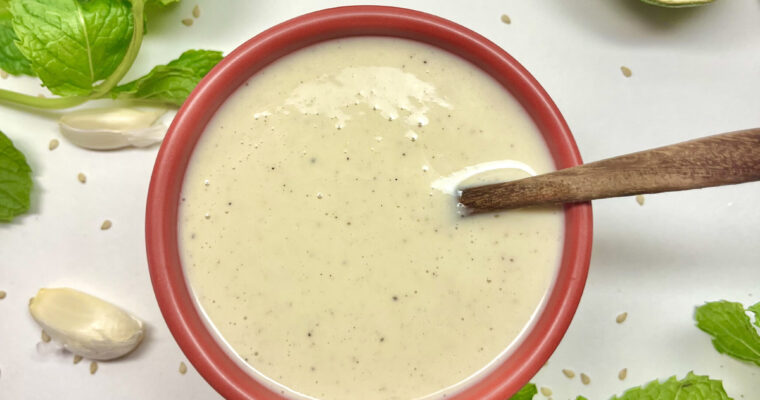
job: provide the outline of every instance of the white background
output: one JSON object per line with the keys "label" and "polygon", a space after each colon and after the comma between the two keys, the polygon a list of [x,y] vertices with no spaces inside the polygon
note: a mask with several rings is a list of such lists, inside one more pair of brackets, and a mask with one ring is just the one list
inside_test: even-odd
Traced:
{"label": "white background", "polygon": [[[55,114],[36,114],[0,106],[0,127],[26,155],[34,171],[33,211],[10,224],[0,225],[0,289],[9,293],[0,303],[0,399],[213,399],[219,397],[191,367],[185,376],[177,373],[179,362],[185,360],[162,320],[150,286],[144,247],[144,208],[149,179],[157,148],[109,152],[84,151],[69,144],[58,133]],[[503,47],[532,72],[558,104],[573,132],[586,162],[720,132],[760,126],[760,0],[725,0],[697,9],[667,10],[630,0],[462,1],[381,1],[437,14],[477,31]],[[760,367],[739,362],[714,351],[707,336],[693,326],[693,307],[703,302],[725,298],[749,304],[760,300],[760,182],[736,186],[646,197],[646,204],[640,207],[631,197],[594,202],[594,248],[587,288],[575,318],[559,348],[533,382],[552,388],[555,399],[567,399],[582,394],[593,399],[606,399],[628,387],[692,370],[723,380],[728,394],[737,399],[760,399]],[[150,333],[138,351],[122,360],[101,364],[96,375],[90,376],[86,362],[72,366],[71,355],[37,353],[40,329],[28,315],[26,305],[39,287],[73,286],[111,300],[145,319]],[[202,15],[190,29],[181,24],[196,3],[188,0],[150,19],[148,35],[130,77],[137,76],[193,47],[228,51],[264,29],[305,12],[348,3],[343,1],[201,1]],[[0,87],[43,93],[33,79],[0,79]],[[586,372],[593,382],[587,386],[562,376],[562,367]],[[615,316],[624,310],[630,314],[625,324],[615,324]],[[107,218],[114,222],[110,231],[100,231],[100,223]],[[616,373],[627,366],[629,378],[620,383]],[[62,141],[57,151],[47,150],[52,137]],[[622,64],[634,71],[631,79],[621,76]],[[510,26],[499,21],[503,12],[512,18]],[[79,171],[87,174],[87,184],[77,182]]]}

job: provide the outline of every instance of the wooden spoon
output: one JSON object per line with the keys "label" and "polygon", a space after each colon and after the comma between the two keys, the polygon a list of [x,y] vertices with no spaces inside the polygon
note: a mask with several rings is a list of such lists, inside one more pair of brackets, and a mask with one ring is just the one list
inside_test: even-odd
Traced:
{"label": "wooden spoon", "polygon": [[519,180],[463,189],[459,202],[473,213],[479,213],[538,205],[580,202],[596,199],[692,189],[741,183],[760,180],[760,128],[726,133],[616,157]]}

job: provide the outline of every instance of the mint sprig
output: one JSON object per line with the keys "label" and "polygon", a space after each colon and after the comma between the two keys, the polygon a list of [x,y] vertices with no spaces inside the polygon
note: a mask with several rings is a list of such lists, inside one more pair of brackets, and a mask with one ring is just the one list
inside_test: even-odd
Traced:
{"label": "mint sprig", "polygon": [[33,69],[51,92],[63,96],[86,96],[91,95],[96,84],[112,75],[124,57],[132,39],[134,26],[130,4],[122,0],[92,0],[88,1],[68,0],[10,0],[10,10],[13,16],[13,27],[19,39],[16,43],[19,50],[29,61]]}
{"label": "mint sprig", "polygon": [[[748,310],[740,303],[725,301],[707,302],[696,309],[695,316],[697,327],[712,336],[712,343],[717,351],[737,359],[750,362],[760,366],[760,335],[755,328],[760,326],[760,303],[751,306]],[[755,326],[753,326],[746,311],[752,311],[755,315]]]}
{"label": "mint sprig", "polygon": [[532,400],[538,392],[536,385],[532,383],[528,383],[508,400]]}
{"label": "mint sprig", "polygon": [[9,222],[16,216],[22,214],[28,210],[30,205],[30,194],[32,186],[31,169],[27,163],[23,154],[15,148],[11,140],[4,134],[0,130],[0,221]]}
{"label": "mint sprig", "polygon": [[684,379],[679,380],[674,376],[663,382],[657,381],[653,381],[641,387],[629,389],[620,396],[613,396],[611,400],[650,400],[654,399],[661,400],[732,400],[726,393],[720,380],[713,380],[706,376],[696,375],[690,371]]}
{"label": "mint sprig", "polygon": [[[200,51],[203,59],[196,65],[182,65],[182,55],[177,61],[180,65],[159,66],[138,81],[116,88],[133,64],[141,46],[144,32],[144,0],[0,0],[0,45],[9,42],[16,47],[4,46],[0,54],[0,67],[12,73],[38,74],[44,86],[61,97],[43,98],[0,89],[0,102],[37,108],[56,109],[72,107],[93,99],[107,97],[175,105],[180,105],[205,73],[222,58],[220,52]],[[147,0],[162,7],[180,0]],[[6,29],[3,37],[3,15],[7,29],[9,20],[14,31]]]}
{"label": "mint sprig", "polygon": [[136,80],[114,88],[111,92],[112,97],[122,99],[134,99],[159,101],[177,105],[181,105],[196,85],[223,57],[221,52],[205,50],[188,50],[178,58],[165,65],[156,66],[146,75]]}

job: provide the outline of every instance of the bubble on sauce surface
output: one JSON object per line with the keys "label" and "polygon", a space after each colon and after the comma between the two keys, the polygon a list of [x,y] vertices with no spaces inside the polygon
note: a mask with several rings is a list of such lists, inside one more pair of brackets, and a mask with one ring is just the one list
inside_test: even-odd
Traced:
{"label": "bubble on sauce surface", "polygon": [[[399,110],[408,113],[407,123],[414,126],[427,124],[428,120],[426,115],[432,106],[451,108],[449,103],[437,95],[434,86],[399,68],[380,66],[362,66],[360,67],[347,67],[334,74],[325,74],[313,80],[302,83],[293,90],[285,101],[286,105],[290,106],[307,115],[324,115],[329,118],[337,120],[336,127],[344,128],[352,117],[344,111],[347,105],[367,104],[374,111],[378,111],[385,119],[392,121],[399,118]],[[330,97],[319,95],[323,93],[330,93]]]}

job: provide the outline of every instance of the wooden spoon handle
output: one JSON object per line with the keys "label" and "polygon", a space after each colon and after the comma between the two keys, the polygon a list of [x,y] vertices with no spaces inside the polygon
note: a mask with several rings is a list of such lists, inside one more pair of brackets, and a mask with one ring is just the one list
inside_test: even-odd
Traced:
{"label": "wooden spoon handle", "polygon": [[460,199],[461,203],[475,213],[531,206],[586,201],[594,199],[683,190],[740,183],[760,180],[760,128],[721,134],[590,163],[519,180],[464,189]]}

